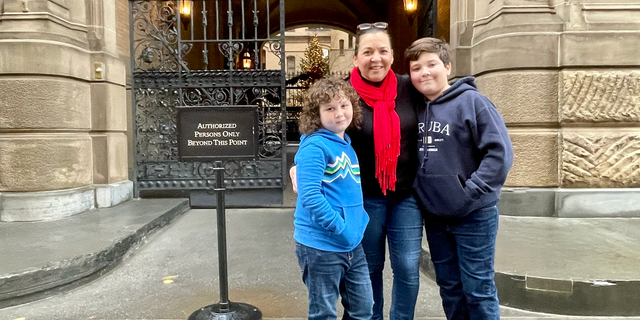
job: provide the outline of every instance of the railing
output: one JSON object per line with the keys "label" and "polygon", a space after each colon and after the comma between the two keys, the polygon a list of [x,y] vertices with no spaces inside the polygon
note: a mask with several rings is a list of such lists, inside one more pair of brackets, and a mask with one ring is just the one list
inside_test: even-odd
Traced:
{"label": "railing", "polygon": [[[290,72],[286,74],[286,103],[287,117],[286,121],[287,133],[287,140],[294,143],[299,141],[300,134],[298,128],[298,123],[304,102],[304,96],[309,87],[306,80],[309,78],[303,73]],[[350,75],[350,71],[335,71],[328,74],[331,76],[346,79]]]}
{"label": "railing", "polygon": [[[287,86],[295,86],[299,84],[299,82],[302,82],[308,78],[305,73],[295,72],[287,72],[286,75],[286,80]],[[351,71],[347,71],[331,71],[329,75],[327,76],[331,76],[345,79],[350,75]]]}

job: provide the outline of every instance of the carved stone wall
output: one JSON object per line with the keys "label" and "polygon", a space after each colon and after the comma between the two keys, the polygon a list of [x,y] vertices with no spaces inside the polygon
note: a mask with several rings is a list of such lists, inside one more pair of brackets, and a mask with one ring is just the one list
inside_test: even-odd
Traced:
{"label": "carved stone wall", "polygon": [[541,71],[534,72],[514,71],[496,72],[478,76],[476,82],[480,91],[484,94],[495,104],[509,128],[514,151],[514,163],[505,185],[512,187],[558,187],[560,182],[558,171],[559,132],[557,128],[558,118],[558,71]]}
{"label": "carved stone wall", "polygon": [[630,72],[620,71],[594,71],[588,72],[582,71],[574,72],[565,70],[562,74],[562,85],[560,106],[562,121],[567,122],[636,122],[640,122],[640,72],[634,71]]}
{"label": "carved stone wall", "polygon": [[637,1],[583,0],[568,1],[556,0],[451,0],[451,44],[454,51],[454,77],[476,75],[479,90],[494,102],[504,118],[510,131],[515,153],[515,163],[505,186],[515,187],[624,188],[639,187],[640,157],[638,150],[640,119],[640,76],[637,44],[640,40],[640,7]]}
{"label": "carved stone wall", "polygon": [[115,0],[45,0],[39,1],[1,0],[0,5],[0,78],[0,100],[0,221],[51,219],[78,213],[100,206],[110,206],[118,203],[102,204],[94,195],[94,191],[100,189],[118,189],[126,194],[131,187],[127,180],[127,126],[125,80],[125,66],[118,56],[116,42]]}
{"label": "carved stone wall", "polygon": [[[602,188],[640,187],[640,131],[635,128],[640,120],[640,73],[636,70],[590,70],[588,71],[561,71],[562,84],[560,91],[559,107],[563,129],[561,178],[563,187]],[[589,129],[580,128],[586,126],[593,127]]]}
{"label": "carved stone wall", "polygon": [[594,188],[617,188],[621,187],[634,188],[640,187],[640,129],[629,132],[606,129],[597,130],[583,130],[563,133],[562,158],[562,186],[567,187]]}

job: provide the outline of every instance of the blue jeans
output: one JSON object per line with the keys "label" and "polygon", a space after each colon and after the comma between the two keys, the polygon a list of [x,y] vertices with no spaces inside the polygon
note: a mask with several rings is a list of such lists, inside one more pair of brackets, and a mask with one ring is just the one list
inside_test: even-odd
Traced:
{"label": "blue jeans", "polygon": [[386,251],[385,239],[388,243],[390,260],[394,276],[393,281],[390,320],[413,319],[417,297],[419,290],[419,260],[421,249],[423,219],[415,198],[411,196],[397,198],[391,197],[364,197],[364,206],[370,218],[362,243],[368,263],[373,292],[374,301],[373,320],[383,319],[383,307],[384,303],[383,286],[383,273]]}
{"label": "blue jeans", "polygon": [[425,214],[425,227],[432,260],[435,268],[436,281],[439,286],[443,306],[447,319],[451,320],[466,319],[500,319],[499,305],[494,277],[495,242],[498,228],[498,210],[495,205],[472,212],[465,217],[453,218],[441,217],[429,214]]}
{"label": "blue jeans", "polygon": [[337,316],[336,305],[339,296],[341,296],[344,309],[343,319],[355,319],[370,320],[372,314],[373,300],[366,259],[361,245],[348,252],[332,252],[315,249],[296,242],[296,253],[299,265],[302,271],[302,279],[308,289],[309,303],[308,319],[330,319],[335,320]]}

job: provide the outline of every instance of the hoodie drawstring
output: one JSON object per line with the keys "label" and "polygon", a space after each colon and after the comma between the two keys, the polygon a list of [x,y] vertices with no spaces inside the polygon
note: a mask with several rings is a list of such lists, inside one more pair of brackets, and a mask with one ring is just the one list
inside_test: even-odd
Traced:
{"label": "hoodie drawstring", "polygon": [[429,129],[430,113],[430,107],[431,101],[426,101],[426,105],[425,112],[423,116],[424,123],[425,127],[424,135],[422,139],[423,155],[421,164],[421,168],[425,168],[424,167],[425,164],[428,159],[428,138],[429,134],[428,129]]}

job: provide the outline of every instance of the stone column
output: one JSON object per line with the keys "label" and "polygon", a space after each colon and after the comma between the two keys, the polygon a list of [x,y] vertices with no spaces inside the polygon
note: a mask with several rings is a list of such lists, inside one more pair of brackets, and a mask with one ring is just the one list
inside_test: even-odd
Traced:
{"label": "stone column", "polygon": [[111,206],[130,198],[132,193],[132,185],[127,176],[127,140],[125,135],[127,122],[125,95],[125,68],[115,55],[115,13],[113,1],[79,0],[0,0],[0,88],[0,151],[0,221],[28,221],[54,219],[87,211],[96,207]]}
{"label": "stone column", "polygon": [[640,108],[640,72],[638,56],[640,37],[640,4],[608,0],[591,1],[581,0],[564,1],[556,0],[451,0],[451,43],[455,53],[454,76],[477,75],[478,88],[495,103],[508,125],[515,152],[515,162],[507,183],[502,203],[510,214],[539,215],[555,215],[565,217],[600,216],[640,216],[640,201],[628,201],[629,194],[640,195],[640,154],[639,136]]}

